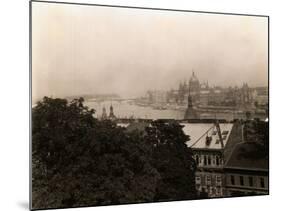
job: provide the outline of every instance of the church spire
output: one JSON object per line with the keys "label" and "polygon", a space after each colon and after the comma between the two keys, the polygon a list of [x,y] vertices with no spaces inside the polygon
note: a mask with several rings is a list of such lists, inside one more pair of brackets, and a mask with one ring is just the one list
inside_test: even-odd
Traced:
{"label": "church spire", "polygon": [[193,109],[192,97],[190,93],[190,88],[189,86],[188,101],[188,106],[185,113],[184,119],[198,119],[199,117],[199,116],[194,108]]}
{"label": "church spire", "polygon": [[111,103],[110,110],[109,119],[114,120],[116,120],[116,116],[114,114],[113,107]]}
{"label": "church spire", "polygon": [[101,119],[103,120],[107,119],[106,108],[103,106]]}

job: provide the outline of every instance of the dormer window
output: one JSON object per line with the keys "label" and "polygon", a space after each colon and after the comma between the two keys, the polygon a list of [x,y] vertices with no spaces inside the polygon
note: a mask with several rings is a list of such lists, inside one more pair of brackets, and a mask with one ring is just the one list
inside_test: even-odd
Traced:
{"label": "dormer window", "polygon": [[206,136],[206,146],[209,146],[211,144],[212,138],[211,136]]}
{"label": "dormer window", "polygon": [[222,135],[226,135],[230,132],[228,131],[224,131],[223,130]]}

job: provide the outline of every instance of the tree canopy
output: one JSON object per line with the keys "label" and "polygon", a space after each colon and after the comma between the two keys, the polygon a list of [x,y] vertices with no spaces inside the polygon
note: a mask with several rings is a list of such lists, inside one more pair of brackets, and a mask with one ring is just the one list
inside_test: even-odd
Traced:
{"label": "tree canopy", "polygon": [[165,200],[193,199],[195,193],[194,182],[195,167],[191,155],[191,150],[184,144],[187,138],[183,133],[179,125],[174,123],[154,122],[145,135],[136,131],[129,132],[115,123],[109,120],[100,121],[93,117],[95,111],[83,105],[84,98],[75,99],[70,102],[64,99],[44,97],[32,110],[32,207],[37,209],[44,208],[53,208],[87,206],[114,204],[146,202]]}
{"label": "tree canopy", "polygon": [[151,127],[148,127],[147,130],[146,140],[153,144],[153,165],[157,170],[160,173],[161,177],[158,181],[156,194],[154,199],[160,201],[175,200],[192,199],[196,197],[195,181],[195,177],[196,163],[192,157],[192,153],[191,149],[187,147],[186,142],[189,141],[189,136],[186,136],[183,131],[181,126],[176,122],[167,122],[162,120],[159,120],[152,122]]}

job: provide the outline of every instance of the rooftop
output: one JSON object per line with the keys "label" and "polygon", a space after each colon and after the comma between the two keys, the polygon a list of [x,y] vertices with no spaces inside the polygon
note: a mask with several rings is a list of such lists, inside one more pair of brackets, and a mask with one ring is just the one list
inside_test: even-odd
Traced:
{"label": "rooftop", "polygon": [[[188,146],[193,148],[208,149],[222,149],[217,130],[214,124],[212,123],[181,123],[184,127],[183,126],[183,130],[185,134],[190,136],[190,141],[186,142]],[[229,137],[231,131],[233,126],[233,123],[220,123],[220,128],[222,135],[224,147],[227,144]],[[206,140],[208,135],[209,142],[208,144]]]}
{"label": "rooftop", "polygon": [[128,132],[131,132],[136,130],[144,132],[146,128],[150,126],[150,123],[146,122],[134,122],[130,124],[129,124],[126,129]]}
{"label": "rooftop", "polygon": [[269,162],[267,158],[263,157],[256,157],[257,146],[255,142],[243,142],[236,144],[236,145],[230,157],[227,161],[225,167],[225,168],[238,169],[242,169],[264,171],[268,171],[269,166]]}

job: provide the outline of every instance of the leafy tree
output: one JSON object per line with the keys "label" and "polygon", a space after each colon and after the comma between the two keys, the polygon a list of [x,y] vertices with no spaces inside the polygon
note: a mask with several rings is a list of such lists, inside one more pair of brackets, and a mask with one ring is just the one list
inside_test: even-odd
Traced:
{"label": "leafy tree", "polygon": [[140,134],[134,132],[126,133],[123,128],[119,127],[114,123],[110,121],[99,121],[93,117],[95,111],[83,105],[83,98],[77,99],[70,102],[63,99],[55,99],[44,97],[32,111],[32,207],[37,209],[42,208],[53,208],[112,204],[142,202],[152,201],[154,199],[157,185],[160,177],[158,172],[151,164],[153,149]]}
{"label": "leafy tree", "polygon": [[189,199],[193,199],[196,197],[195,180],[196,163],[192,157],[192,153],[191,149],[187,147],[186,143],[189,139],[189,136],[186,136],[183,131],[181,126],[175,122],[170,122],[158,120],[151,123],[151,127],[147,127],[147,134],[145,138],[151,143],[153,144],[153,165],[157,170],[160,174],[161,178],[158,182],[156,191],[155,200],[157,201],[178,200]]}

